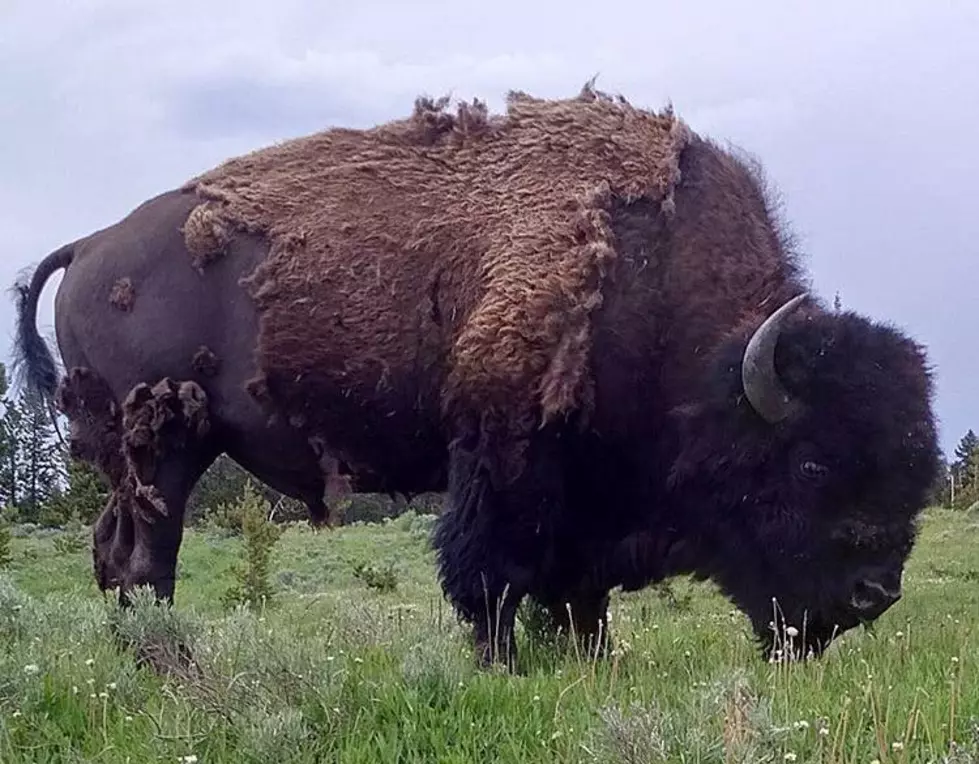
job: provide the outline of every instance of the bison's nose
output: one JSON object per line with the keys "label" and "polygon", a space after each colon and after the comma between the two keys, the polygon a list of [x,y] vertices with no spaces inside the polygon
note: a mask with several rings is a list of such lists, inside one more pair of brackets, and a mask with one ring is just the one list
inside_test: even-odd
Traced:
{"label": "bison's nose", "polygon": [[850,603],[854,611],[862,620],[875,620],[902,597],[900,580],[892,581],[885,581],[868,578],[862,578],[854,587],[851,596]]}

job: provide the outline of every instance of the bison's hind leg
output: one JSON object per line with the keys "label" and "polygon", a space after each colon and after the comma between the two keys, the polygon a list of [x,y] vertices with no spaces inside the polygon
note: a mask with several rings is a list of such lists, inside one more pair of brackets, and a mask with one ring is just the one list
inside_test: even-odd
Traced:
{"label": "bison's hind leg", "polygon": [[123,404],[123,449],[127,471],[117,494],[118,511],[128,514],[127,522],[132,525],[132,551],[121,573],[121,597],[124,604],[127,593],[137,586],[150,585],[159,599],[173,601],[177,558],[183,535],[183,519],[187,500],[197,482],[218,455],[211,432],[206,392],[194,382],[178,382],[165,378],[153,386],[141,384],[132,389]]}
{"label": "bison's hind leg", "polygon": [[119,514],[119,491],[125,479],[126,466],[122,448],[122,421],[121,410],[108,383],[98,374],[86,367],[72,367],[61,381],[55,395],[56,406],[66,417],[70,426],[69,445],[71,457],[95,467],[109,483],[110,495],[107,504],[93,526],[93,567],[96,581],[102,592],[119,586],[119,567],[128,560],[132,550],[131,526]]}

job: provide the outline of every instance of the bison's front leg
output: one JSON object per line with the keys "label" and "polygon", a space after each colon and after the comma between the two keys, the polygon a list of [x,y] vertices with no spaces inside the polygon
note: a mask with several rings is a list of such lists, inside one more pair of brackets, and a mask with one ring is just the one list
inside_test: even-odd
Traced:
{"label": "bison's front leg", "polygon": [[448,502],[435,527],[433,543],[437,551],[442,588],[462,619],[472,624],[476,648],[483,665],[502,660],[512,669],[517,657],[514,629],[517,608],[548,560],[554,522],[563,505],[563,482],[557,445],[553,433],[540,430],[524,451],[523,468],[516,477],[502,478],[498,465],[504,456],[476,431],[456,439],[450,447]]}
{"label": "bison's front leg", "polygon": [[579,591],[564,597],[543,602],[550,615],[552,625],[555,630],[573,637],[588,656],[604,656],[611,641],[609,632],[608,617],[609,596],[607,592],[587,591]]}

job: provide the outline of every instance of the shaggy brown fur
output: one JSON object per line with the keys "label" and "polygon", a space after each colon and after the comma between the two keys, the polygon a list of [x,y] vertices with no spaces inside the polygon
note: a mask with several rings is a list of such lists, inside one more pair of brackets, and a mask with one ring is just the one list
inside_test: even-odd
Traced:
{"label": "shaggy brown fur", "polygon": [[202,345],[195,354],[192,360],[192,367],[194,371],[206,377],[213,377],[217,375],[220,369],[220,361],[214,352],[207,347]]}
{"label": "shaggy brown fur", "polygon": [[123,403],[123,447],[127,463],[138,488],[151,485],[155,477],[157,462],[167,449],[181,449],[188,438],[201,438],[208,433],[209,423],[206,394],[200,386],[190,381],[177,383],[167,377],[152,387],[145,383],[135,386]]}
{"label": "shaggy brown fur", "polygon": [[226,225],[220,216],[206,206],[202,205],[192,211],[181,229],[188,244],[188,249],[191,254],[193,267],[202,273],[206,267],[224,255],[230,242],[230,234]]}
{"label": "shaggy brown fur", "polygon": [[109,300],[112,305],[123,312],[127,312],[131,311],[133,304],[135,295],[132,280],[128,277],[124,277],[117,280],[113,286],[109,296]]}
{"label": "shaggy brown fur", "polygon": [[[601,305],[604,275],[616,255],[608,213],[614,201],[643,199],[670,208],[680,152],[690,138],[688,128],[669,111],[655,115],[586,88],[574,99],[547,101],[511,92],[505,116],[489,116],[483,103],[463,104],[455,115],[445,112],[447,102],[419,99],[412,117],[367,130],[332,129],[231,160],[187,184],[204,199],[184,229],[188,247],[199,256],[223,252],[229,231],[260,233],[269,238],[272,252],[248,282],[262,314],[259,348],[262,390],[287,411],[342,389],[345,380],[374,378],[382,390],[389,378],[422,373],[448,355],[450,362],[441,389],[419,392],[442,400],[446,410],[490,412],[512,437],[570,411],[587,411],[592,399],[589,364],[592,312]],[[419,318],[419,295],[427,296],[424,321]]]}
{"label": "shaggy brown fur", "polygon": [[98,468],[114,486],[121,482],[126,470],[126,464],[122,453],[121,412],[107,383],[90,369],[77,367],[69,370],[56,391],[55,405],[70,421],[69,449],[73,458],[85,461]]}

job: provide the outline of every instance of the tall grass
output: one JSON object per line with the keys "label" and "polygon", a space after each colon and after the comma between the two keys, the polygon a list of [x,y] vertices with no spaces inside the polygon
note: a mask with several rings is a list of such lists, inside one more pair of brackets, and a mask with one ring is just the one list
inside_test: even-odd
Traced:
{"label": "tall grass", "polygon": [[[745,619],[709,586],[677,580],[668,594],[653,591],[614,597],[611,618],[614,648],[609,657],[597,660],[520,635],[521,674],[477,671],[462,632],[439,595],[425,536],[431,520],[408,515],[389,523],[314,533],[303,525],[291,526],[281,537],[269,562],[278,607],[225,610],[221,599],[232,586],[241,540],[188,530],[181,560],[176,609],[159,608],[145,595],[125,614],[99,596],[92,582],[87,550],[58,552],[57,535],[15,532],[12,564],[0,574],[0,761],[5,762],[552,762],[973,762],[979,760],[979,685],[975,669],[979,596],[979,527],[969,515],[932,512],[906,574],[906,596],[872,631],[848,632],[822,660],[806,663],[765,663],[752,644]],[[397,577],[396,587],[373,587],[362,573],[368,563]]]}

